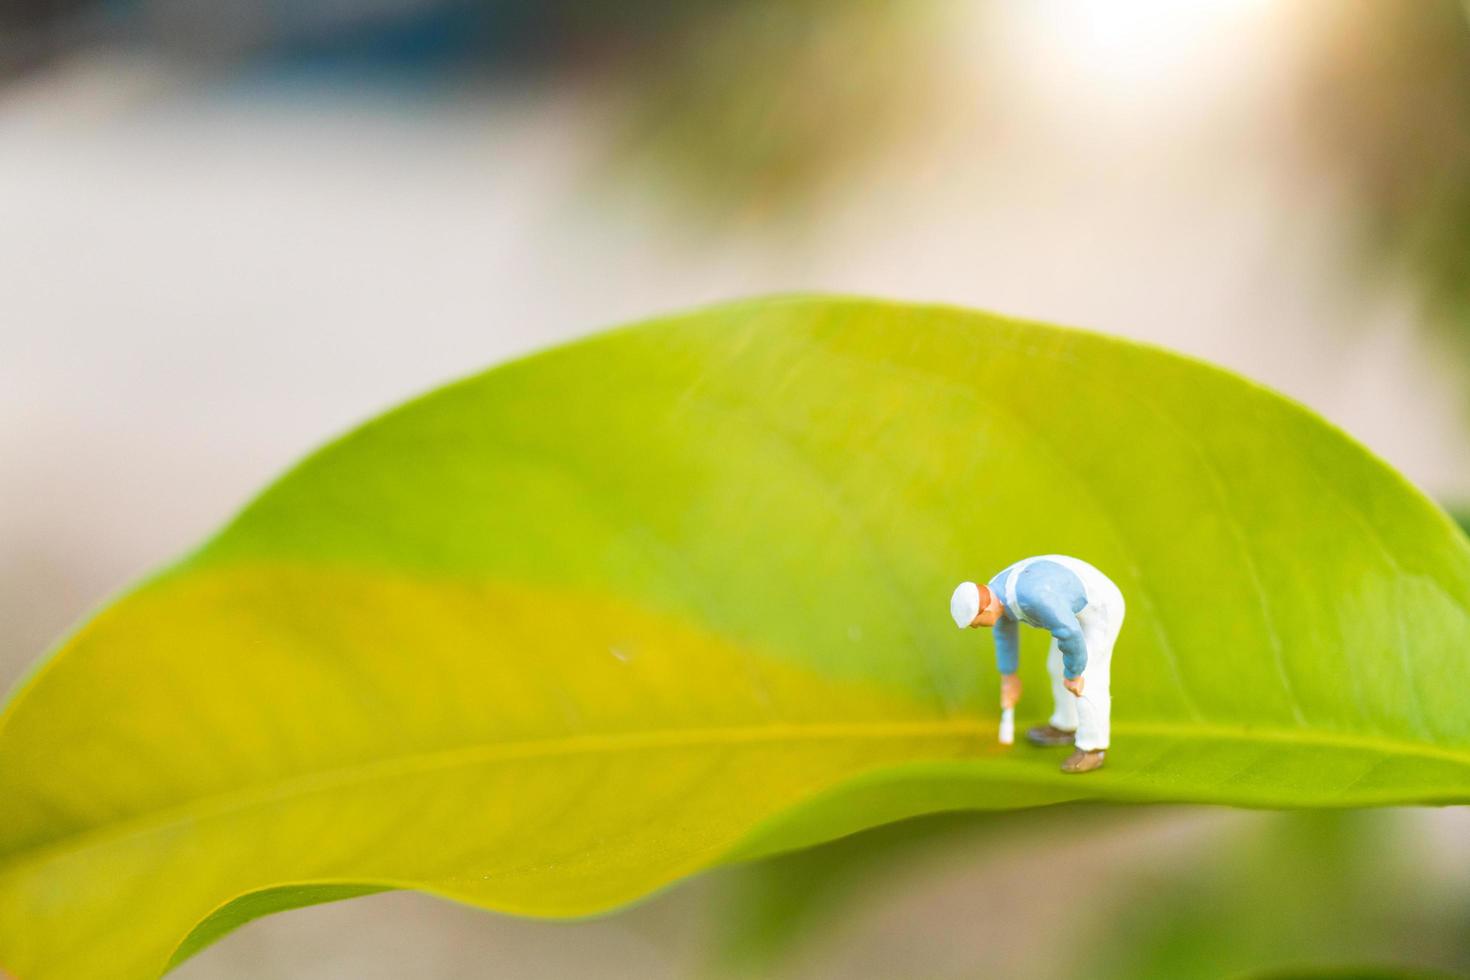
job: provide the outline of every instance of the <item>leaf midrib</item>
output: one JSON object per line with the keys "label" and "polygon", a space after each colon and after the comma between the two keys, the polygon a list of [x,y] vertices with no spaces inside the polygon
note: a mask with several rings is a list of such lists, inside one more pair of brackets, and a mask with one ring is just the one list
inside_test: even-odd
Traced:
{"label": "leaf midrib", "polygon": [[[881,721],[838,723],[779,723],[576,735],[488,743],[412,753],[303,773],[272,783],[257,783],[166,807],[15,850],[0,865],[0,876],[70,851],[79,851],[170,827],[189,820],[210,819],[343,786],[410,773],[530,758],[597,754],[636,749],[794,742],[953,737],[993,737],[995,719],[950,718],[925,721]],[[1390,756],[1426,758],[1452,762],[1470,768],[1470,748],[1453,748],[1374,735],[1362,735],[1328,730],[1220,725],[1158,721],[1114,723],[1114,732],[1186,739],[1217,740],[1368,750]]]}

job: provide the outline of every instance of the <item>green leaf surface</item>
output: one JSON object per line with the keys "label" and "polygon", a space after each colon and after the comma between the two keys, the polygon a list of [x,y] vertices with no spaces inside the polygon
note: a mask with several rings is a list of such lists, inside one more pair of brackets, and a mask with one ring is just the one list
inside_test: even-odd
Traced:
{"label": "green leaf surface", "polygon": [[[1470,800],[1470,713],[1464,710],[1470,646],[1470,546],[1447,517],[1377,459],[1306,411],[1241,379],[1177,356],[1100,336],[958,310],[853,300],[788,298],[721,307],[603,334],[454,384],[377,419],[304,461],[197,552],[107,607],[65,642],[13,697],[0,721],[0,964],[22,979],[156,976],[203,920],[238,921],[229,904],[282,887],[294,899],[345,887],[408,887],[516,914],[569,917],[608,909],[719,861],[758,856],[926,811],[1013,807],[1084,798],[1298,806],[1454,802]],[[996,682],[988,635],[953,629],[946,603],[954,583],[1051,551],[1087,558],[1121,585],[1130,613],[1114,658],[1114,741],[1106,769],[1080,778],[1060,775],[1058,754],[994,744]],[[1026,631],[1023,715],[1047,715],[1042,636]]]}

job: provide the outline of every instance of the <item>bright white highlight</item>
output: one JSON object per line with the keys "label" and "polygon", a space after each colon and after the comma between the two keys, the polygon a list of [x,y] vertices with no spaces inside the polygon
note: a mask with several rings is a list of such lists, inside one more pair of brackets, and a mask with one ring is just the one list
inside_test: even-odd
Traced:
{"label": "bright white highlight", "polygon": [[1249,28],[1266,4],[1266,0],[1031,0],[1016,8],[1035,49],[1027,55],[1033,58],[1044,53],[1058,70],[1049,74],[1050,81],[1064,87],[1058,98],[1076,98],[1080,88],[1090,100],[1117,101],[1135,108],[1139,102],[1167,102],[1175,90],[1200,84],[1201,76],[1210,76],[1216,63],[1237,64],[1241,56],[1238,48],[1249,41]]}

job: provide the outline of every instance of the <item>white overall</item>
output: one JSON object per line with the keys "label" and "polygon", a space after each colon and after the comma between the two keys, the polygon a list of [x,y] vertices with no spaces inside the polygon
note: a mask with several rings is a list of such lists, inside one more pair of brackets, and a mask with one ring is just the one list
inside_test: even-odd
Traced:
{"label": "white overall", "polygon": [[1125,605],[1121,592],[1113,582],[1090,564],[1069,556],[1045,555],[1019,562],[1007,578],[1003,600],[1008,609],[1024,621],[1016,597],[1017,584],[1021,574],[1031,562],[1045,560],[1061,565],[1074,573],[1082,583],[1087,600],[1086,606],[1077,614],[1087,655],[1087,662],[1082,674],[1084,691],[1081,697],[1074,696],[1063,686],[1064,674],[1063,655],[1055,640],[1051,642],[1047,662],[1054,702],[1054,711],[1048,722],[1055,728],[1076,732],[1075,747],[1085,751],[1108,749],[1110,733],[1110,672],[1112,651],[1124,621]]}

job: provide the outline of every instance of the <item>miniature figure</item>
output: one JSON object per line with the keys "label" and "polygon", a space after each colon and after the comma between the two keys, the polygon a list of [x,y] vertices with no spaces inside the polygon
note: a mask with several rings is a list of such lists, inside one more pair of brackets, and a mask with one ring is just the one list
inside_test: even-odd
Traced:
{"label": "miniature figure", "polygon": [[1054,554],[1024,559],[999,572],[986,586],[966,581],[953,591],[950,611],[958,628],[994,627],[997,664],[1001,676],[1002,742],[1007,744],[1007,713],[1013,710],[1022,693],[1018,672],[1020,622],[1049,631],[1052,638],[1047,666],[1052,682],[1054,711],[1048,723],[1028,729],[1026,739],[1037,746],[1075,745],[1075,751],[1060,767],[1065,774],[1089,772],[1102,767],[1109,742],[1110,714],[1110,660],[1126,612],[1123,597],[1117,586],[1093,566],[1078,559]]}

